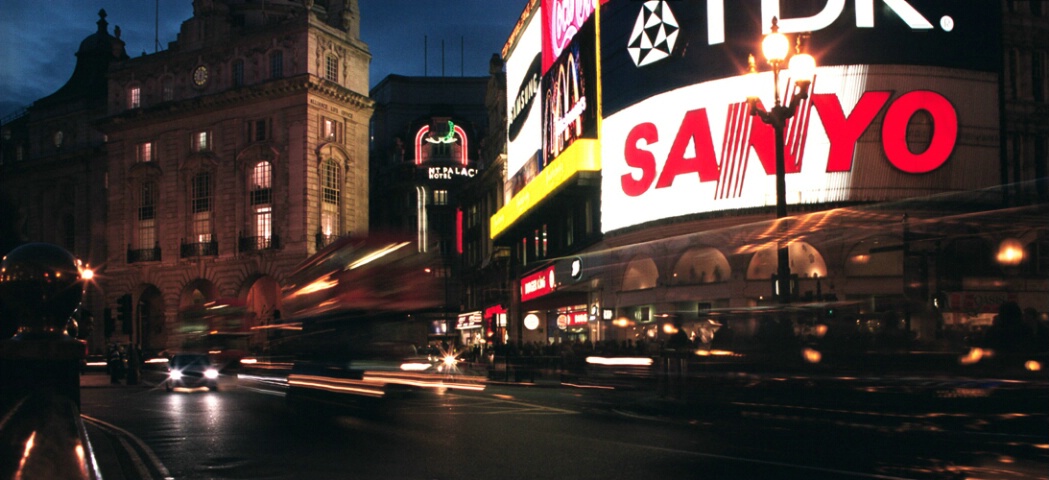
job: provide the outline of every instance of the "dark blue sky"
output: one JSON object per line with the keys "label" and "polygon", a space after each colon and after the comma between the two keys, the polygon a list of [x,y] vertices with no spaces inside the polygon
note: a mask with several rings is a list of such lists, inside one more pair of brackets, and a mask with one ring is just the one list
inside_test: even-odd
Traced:
{"label": "dark blue sky", "polygon": [[[176,38],[181,23],[192,15],[192,0],[0,0],[0,120],[61,88],[71,76],[75,65],[75,53],[81,41],[96,30],[99,9],[106,9],[110,34],[115,26],[120,26],[128,54],[133,57],[154,52],[155,38],[159,38],[161,49]],[[372,52],[370,86],[390,74],[417,75],[442,75],[442,40],[444,44],[444,74],[457,77],[461,72],[468,76],[487,75],[490,56],[501,49],[528,0],[359,0],[362,18],[362,37]],[[157,16],[155,8],[159,4],[159,29],[155,28]]]}

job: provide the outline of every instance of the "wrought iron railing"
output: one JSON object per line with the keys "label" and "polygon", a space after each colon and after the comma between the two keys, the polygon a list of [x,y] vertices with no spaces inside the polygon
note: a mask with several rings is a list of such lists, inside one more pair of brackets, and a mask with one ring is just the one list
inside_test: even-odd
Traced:
{"label": "wrought iron railing", "polygon": [[154,246],[153,248],[139,249],[132,249],[129,244],[127,251],[127,263],[150,262],[160,261],[162,252],[159,245]]}
{"label": "wrought iron railing", "polygon": [[238,242],[238,252],[252,252],[270,250],[279,250],[282,246],[279,235],[272,235],[270,236],[240,236]]}
{"label": "wrought iron railing", "polygon": [[208,242],[192,243],[187,243],[183,240],[180,246],[180,252],[181,258],[185,258],[207,256],[218,256],[218,245],[216,239]]}

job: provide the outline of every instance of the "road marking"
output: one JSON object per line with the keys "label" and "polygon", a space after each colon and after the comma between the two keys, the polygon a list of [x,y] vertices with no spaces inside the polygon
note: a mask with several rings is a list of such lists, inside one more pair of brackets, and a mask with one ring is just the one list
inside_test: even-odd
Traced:
{"label": "road marking", "polygon": [[[140,478],[153,478],[149,468],[151,466],[165,480],[172,479],[170,473],[153,451],[139,438],[130,432],[113,424],[82,414],[82,419],[107,433],[116,437],[124,450],[129,456]],[[141,451],[152,465],[148,465],[137,452]],[[128,440],[134,441],[135,445],[131,445]]]}
{"label": "road marking", "polygon": [[[446,396],[433,399],[423,399],[409,402],[411,408],[405,408],[406,413],[416,415],[427,415],[431,414],[452,415],[461,414],[484,415],[523,414],[533,415],[578,414],[576,411],[499,398],[481,398],[469,396]],[[440,411],[429,411],[424,407],[442,407]]]}

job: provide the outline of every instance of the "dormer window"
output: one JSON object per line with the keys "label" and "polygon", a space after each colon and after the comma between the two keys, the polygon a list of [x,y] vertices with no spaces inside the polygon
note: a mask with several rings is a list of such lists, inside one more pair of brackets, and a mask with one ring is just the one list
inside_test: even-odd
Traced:
{"label": "dormer window", "polygon": [[195,132],[192,138],[192,150],[195,152],[206,152],[211,150],[210,139],[210,132],[208,131]]}
{"label": "dormer window", "polygon": [[128,88],[127,100],[129,109],[133,109],[140,108],[141,104],[141,88],[137,86]]}
{"label": "dormer window", "polygon": [[142,162],[152,162],[154,159],[153,146],[153,142],[145,142],[137,144],[137,161],[141,163]]}
{"label": "dormer window", "polygon": [[332,55],[328,55],[326,58],[326,63],[325,78],[330,81],[338,83],[339,79],[339,60],[336,56]]}

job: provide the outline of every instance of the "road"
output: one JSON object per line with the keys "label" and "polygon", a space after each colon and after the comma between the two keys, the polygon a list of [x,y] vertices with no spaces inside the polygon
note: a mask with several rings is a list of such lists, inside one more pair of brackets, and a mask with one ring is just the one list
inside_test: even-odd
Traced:
{"label": "road", "polygon": [[170,393],[146,386],[83,388],[82,412],[106,478],[263,479],[391,478],[429,480],[480,479],[825,478],[1047,478],[1049,470],[1049,405],[1028,413],[988,412],[981,414],[899,412],[887,413],[817,402],[777,401],[772,388],[748,397],[661,400],[649,391],[502,385],[490,385],[483,391],[427,392],[394,401],[379,415],[352,413],[324,416],[289,408],[280,392],[258,390],[225,377],[219,392]]}

